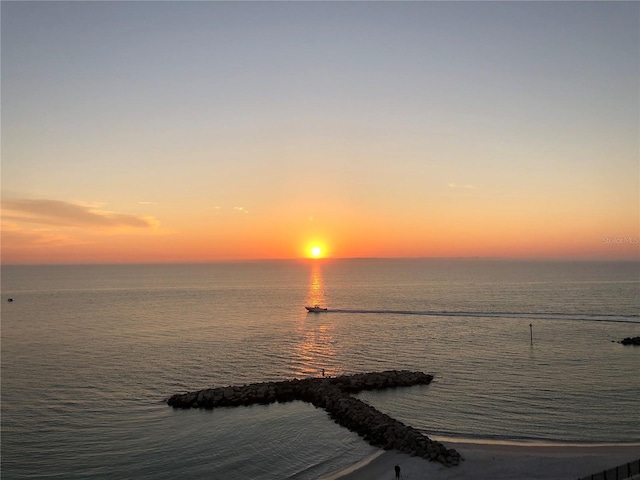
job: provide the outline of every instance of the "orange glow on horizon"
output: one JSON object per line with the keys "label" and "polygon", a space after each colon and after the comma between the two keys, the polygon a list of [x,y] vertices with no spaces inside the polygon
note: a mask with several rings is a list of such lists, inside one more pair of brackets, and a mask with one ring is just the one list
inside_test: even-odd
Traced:
{"label": "orange glow on horizon", "polygon": [[85,225],[86,207],[76,221],[77,225],[55,224],[55,217],[43,217],[41,225],[23,221],[20,212],[5,208],[2,229],[2,263],[190,263],[258,259],[306,259],[319,263],[335,258],[460,257],[567,259],[638,260],[640,256],[637,222],[625,222],[614,215],[606,221],[593,222],[588,215],[575,217],[560,215],[556,218],[529,210],[524,217],[518,209],[494,206],[486,214],[478,215],[476,211],[452,210],[448,216],[441,212],[431,212],[427,221],[416,221],[416,214],[409,212],[388,217],[357,216],[351,212],[338,212],[326,217],[332,221],[322,225],[317,220],[310,226],[308,220],[294,221],[266,215],[255,218],[249,213],[231,212],[227,215],[213,216],[211,222],[198,222],[197,218],[158,216],[160,224],[134,223],[131,217],[92,211],[90,218],[103,217],[102,223]]}

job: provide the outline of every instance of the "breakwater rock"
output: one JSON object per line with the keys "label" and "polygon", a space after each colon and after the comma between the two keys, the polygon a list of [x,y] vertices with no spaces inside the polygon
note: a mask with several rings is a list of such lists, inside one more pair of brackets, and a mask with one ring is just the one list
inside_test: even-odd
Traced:
{"label": "breakwater rock", "polygon": [[624,345],[629,345],[640,346],[640,336],[636,337],[627,337],[620,341],[619,343],[623,344]]}
{"label": "breakwater rock", "polygon": [[326,378],[295,379],[286,381],[257,383],[247,385],[216,388],[174,395],[168,399],[167,403],[174,408],[203,408],[208,409],[300,400],[308,402],[319,408],[324,408],[335,422],[357,433],[372,445],[386,449],[393,449],[433,461],[437,461],[448,466],[457,465],[461,459],[459,453],[453,449],[448,449],[441,443],[433,440],[415,429],[396,420],[351,395],[366,390],[373,390],[429,384],[434,377],[420,372],[390,370],[386,371]]}

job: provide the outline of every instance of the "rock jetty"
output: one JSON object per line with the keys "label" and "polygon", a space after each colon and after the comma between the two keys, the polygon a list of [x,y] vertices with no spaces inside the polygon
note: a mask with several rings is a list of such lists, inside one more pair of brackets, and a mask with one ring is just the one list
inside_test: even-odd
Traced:
{"label": "rock jetty", "polygon": [[324,408],[335,422],[357,433],[372,445],[388,450],[393,449],[432,461],[436,461],[448,466],[458,465],[461,460],[459,453],[453,449],[448,449],[441,443],[433,440],[415,429],[396,420],[351,395],[366,390],[373,390],[429,384],[434,377],[421,372],[401,371],[389,371],[340,376],[333,378],[320,378],[296,379],[285,381],[257,383],[247,385],[216,388],[174,395],[168,399],[167,403],[174,408],[200,408],[209,409],[257,404],[281,403],[297,400],[306,401],[319,408]]}
{"label": "rock jetty", "polygon": [[629,345],[640,346],[640,336],[636,337],[627,337],[620,341],[619,343],[623,344],[624,345]]}

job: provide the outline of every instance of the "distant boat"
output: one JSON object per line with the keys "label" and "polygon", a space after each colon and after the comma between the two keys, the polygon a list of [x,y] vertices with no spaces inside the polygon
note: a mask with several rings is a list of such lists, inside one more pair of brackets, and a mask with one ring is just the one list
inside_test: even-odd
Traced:
{"label": "distant boat", "polygon": [[327,308],[320,307],[318,304],[316,304],[312,306],[305,306],[305,308],[309,311],[307,312],[312,312],[317,313],[327,311]]}

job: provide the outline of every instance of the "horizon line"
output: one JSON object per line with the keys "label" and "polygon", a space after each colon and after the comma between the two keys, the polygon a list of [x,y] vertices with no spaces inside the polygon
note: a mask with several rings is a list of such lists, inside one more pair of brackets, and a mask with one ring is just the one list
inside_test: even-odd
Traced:
{"label": "horizon line", "polygon": [[526,257],[504,256],[444,256],[440,257],[434,256],[400,257],[325,257],[321,258],[301,257],[275,258],[249,258],[223,259],[192,261],[188,260],[184,261],[177,260],[173,261],[114,261],[104,262],[96,261],[64,262],[0,262],[0,268],[4,266],[85,266],[164,265],[199,265],[231,263],[272,262],[299,261],[316,263],[329,261],[360,260],[464,260],[497,261],[549,262],[640,262],[640,258],[611,258],[589,257]]}

